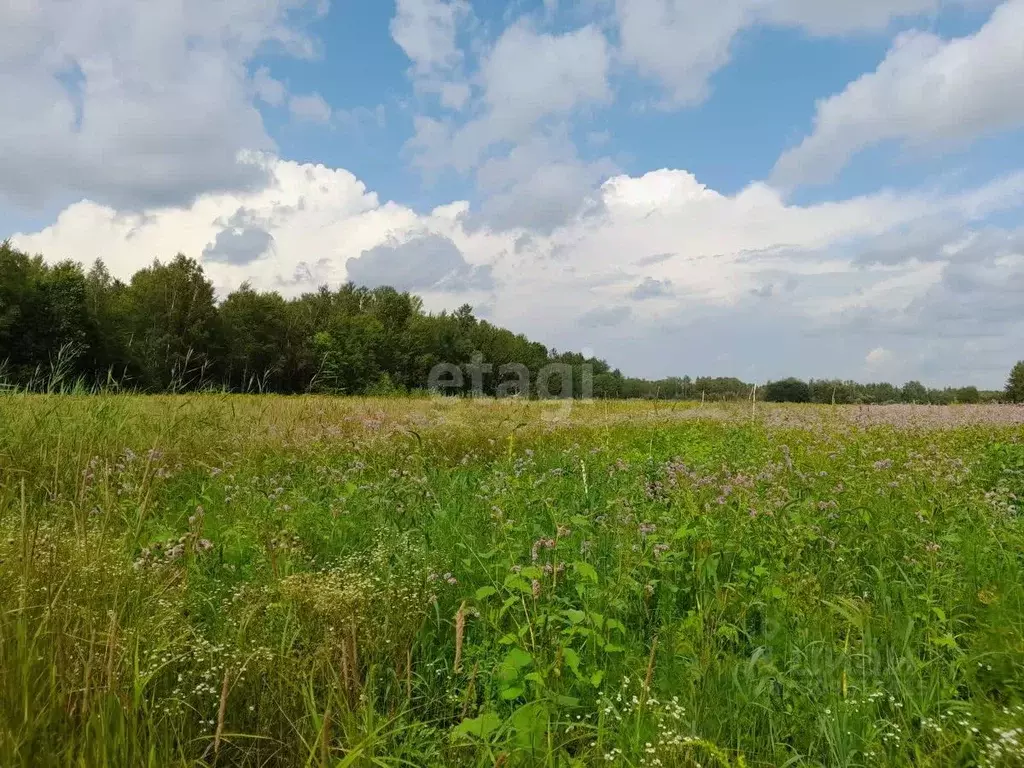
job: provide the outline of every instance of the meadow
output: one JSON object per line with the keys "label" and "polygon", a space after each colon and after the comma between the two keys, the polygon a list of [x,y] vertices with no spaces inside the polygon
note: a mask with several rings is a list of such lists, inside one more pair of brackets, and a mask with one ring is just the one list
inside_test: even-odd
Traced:
{"label": "meadow", "polygon": [[201,395],[173,396],[5,394],[0,406],[0,766],[925,766],[1024,765],[1024,408],[1011,406],[735,406],[604,401],[563,405],[523,401]]}

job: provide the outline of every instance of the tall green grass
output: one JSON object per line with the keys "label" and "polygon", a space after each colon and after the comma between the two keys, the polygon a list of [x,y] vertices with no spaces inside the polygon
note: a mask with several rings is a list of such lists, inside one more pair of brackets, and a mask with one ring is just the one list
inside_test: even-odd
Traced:
{"label": "tall green grass", "polygon": [[1023,446],[1019,427],[974,422],[964,409],[947,425],[873,424],[843,408],[721,408],[635,403],[581,403],[569,411],[545,403],[207,395],[158,397],[14,393],[0,396],[0,765],[358,766],[491,765],[1019,765],[1024,758]]}

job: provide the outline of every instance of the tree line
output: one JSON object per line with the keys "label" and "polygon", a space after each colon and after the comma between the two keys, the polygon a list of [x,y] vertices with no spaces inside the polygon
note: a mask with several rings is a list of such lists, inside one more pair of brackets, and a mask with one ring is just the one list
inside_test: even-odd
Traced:
{"label": "tree line", "polygon": [[[452,312],[428,313],[417,296],[388,287],[370,289],[347,283],[332,291],[327,287],[290,299],[243,285],[219,302],[199,262],[180,254],[167,263],[156,262],[136,272],[127,283],[113,277],[99,259],[87,270],[73,260],[51,265],[4,242],[0,246],[0,383],[7,387],[50,391],[118,389],[146,392],[173,392],[215,389],[229,392],[383,394],[423,391],[438,363],[469,367],[482,358],[489,366],[476,382],[468,376],[461,386],[466,393],[477,383],[484,394],[495,394],[502,385],[501,365],[523,366],[533,382],[544,367],[556,364],[568,373],[573,394],[581,395],[589,385],[595,397],[728,400],[750,399],[754,385],[733,377],[676,377],[654,381],[625,376],[602,360],[552,349],[476,317],[467,304]],[[903,386],[789,379],[767,385],[757,399],[803,402],[975,402],[994,396],[971,387],[932,391],[913,381]],[[1020,399],[1024,401],[1024,364],[1020,364]]]}
{"label": "tree line", "polygon": [[348,283],[332,291],[326,287],[289,300],[274,292],[258,292],[245,283],[219,302],[199,263],[180,254],[167,263],[153,262],[124,282],[113,277],[100,260],[87,270],[73,260],[51,265],[4,242],[0,247],[0,378],[9,386],[34,389],[117,388],[146,392],[172,392],[211,389],[240,392],[384,394],[424,389],[435,364],[468,365],[477,353],[494,366],[494,373],[484,376],[483,391],[495,393],[498,365],[522,364],[534,375],[552,361],[578,367],[589,363],[595,376],[611,372],[605,362],[557,351],[475,317],[468,304],[452,312],[426,313],[419,297],[387,287],[369,289]]}
{"label": "tree line", "polygon": [[762,389],[759,399],[770,402],[819,403],[851,404],[862,403],[907,403],[945,405],[956,403],[969,404],[1003,401],[1006,393],[1000,391],[983,391],[975,386],[936,388],[929,388],[918,381],[911,381],[899,386],[886,382],[872,383],[862,383],[846,380],[811,380],[807,382],[794,378],[767,383]]}

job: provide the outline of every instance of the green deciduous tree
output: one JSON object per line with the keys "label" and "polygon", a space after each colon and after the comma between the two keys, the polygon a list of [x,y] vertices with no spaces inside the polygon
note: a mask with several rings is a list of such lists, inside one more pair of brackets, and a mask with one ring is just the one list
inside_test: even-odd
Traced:
{"label": "green deciduous tree", "polygon": [[1020,361],[1012,369],[1006,385],[1006,397],[1010,402],[1019,403],[1024,402],[1024,361]]}
{"label": "green deciduous tree", "polygon": [[257,293],[246,283],[228,297],[220,307],[219,315],[223,353],[221,366],[222,380],[232,391],[255,392],[286,391],[285,375],[290,347],[288,303],[277,293]]}
{"label": "green deciduous tree", "polygon": [[774,402],[807,403],[811,401],[811,390],[807,382],[794,378],[788,378],[783,380],[770,382],[764,387],[762,396],[765,401]]}
{"label": "green deciduous tree", "polygon": [[903,401],[910,403],[924,403],[928,402],[928,390],[924,385],[917,381],[910,381],[904,385],[901,392]]}
{"label": "green deciduous tree", "polygon": [[[479,388],[486,395],[537,392],[538,373],[556,363],[560,372],[547,376],[548,389],[569,393],[566,373],[571,372],[573,396],[583,395],[589,383],[595,397],[744,401],[751,397],[752,385],[734,377],[671,377],[655,380],[626,377],[604,361],[573,352],[558,351],[477,317],[469,304],[452,311],[426,312],[420,297],[388,287],[368,288],[348,283],[286,299],[276,292],[258,292],[246,283],[219,302],[199,263],[180,254],[167,263],[155,262],[135,274],[127,285],[112,276],[100,260],[86,272],[74,262],[47,264],[41,256],[30,256],[6,242],[0,244],[0,380],[39,389],[81,382],[102,386],[116,385],[153,392],[214,387],[234,392],[273,392],[398,393],[427,388],[432,368],[443,362],[463,367],[462,395]],[[974,387],[931,389],[912,381],[900,389],[888,383],[788,379],[772,382],[758,394],[764,400],[825,403],[970,403],[1000,398],[1001,393],[979,391]],[[1016,366],[1004,396],[1024,402],[1024,365]]]}
{"label": "green deciduous tree", "polygon": [[156,262],[134,274],[125,296],[125,322],[128,339],[128,349],[136,384],[147,390],[175,390],[196,388],[216,380],[219,346],[217,309],[212,285],[206,278],[200,265],[194,260],[180,254],[167,264]]}
{"label": "green deciduous tree", "polygon": [[968,386],[966,387],[962,387],[955,390],[955,397],[957,402],[965,404],[978,404],[981,400],[981,394],[977,387],[973,386]]}

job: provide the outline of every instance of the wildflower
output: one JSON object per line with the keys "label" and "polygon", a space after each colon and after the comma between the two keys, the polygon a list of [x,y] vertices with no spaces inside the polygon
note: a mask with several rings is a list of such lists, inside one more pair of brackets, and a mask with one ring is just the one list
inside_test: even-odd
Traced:
{"label": "wildflower", "polygon": [[555,539],[539,539],[532,545],[531,552],[531,561],[536,562],[539,558],[539,554],[540,550],[545,548],[552,549],[555,547]]}

